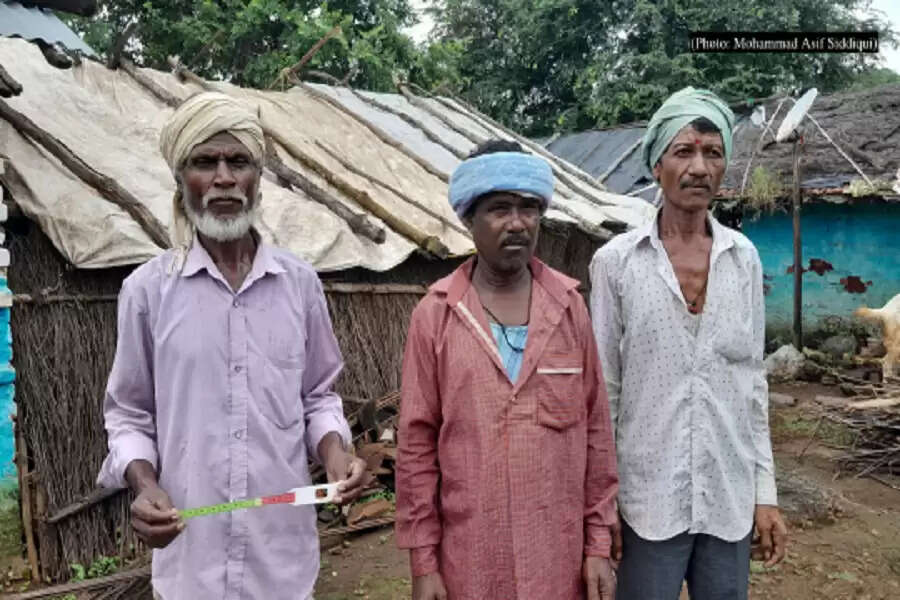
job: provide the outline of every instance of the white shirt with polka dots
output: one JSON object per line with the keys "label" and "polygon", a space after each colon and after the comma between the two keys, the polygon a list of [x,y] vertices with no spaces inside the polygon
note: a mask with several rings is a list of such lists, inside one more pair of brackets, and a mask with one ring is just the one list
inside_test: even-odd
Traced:
{"label": "white shirt with polka dots", "polygon": [[709,215],[713,238],[705,307],[698,319],[689,313],[672,265],[658,235],[657,218],[643,227],[616,237],[596,252],[591,265],[591,304],[593,323],[609,395],[620,477],[619,507],[624,519],[644,540],[665,540],[684,532],[709,534],[730,542],[744,538],[751,531],[755,504],[777,505],[777,497],[768,420],[768,391],[763,361],[764,315],[762,269],[757,250],[744,235],[723,226]]}

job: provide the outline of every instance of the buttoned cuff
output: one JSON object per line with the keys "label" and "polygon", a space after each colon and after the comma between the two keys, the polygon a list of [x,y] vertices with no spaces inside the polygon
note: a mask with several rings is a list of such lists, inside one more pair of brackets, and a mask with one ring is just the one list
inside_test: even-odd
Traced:
{"label": "buttoned cuff", "polygon": [[777,506],[778,502],[777,495],[777,489],[775,479],[773,475],[764,471],[759,471],[756,477],[756,505],[763,505]]}
{"label": "buttoned cuff", "polygon": [[417,577],[439,572],[438,546],[434,545],[414,548],[410,549],[410,567],[412,576]]}
{"label": "buttoned cuff", "polygon": [[605,558],[610,558],[611,540],[610,527],[603,525],[601,526],[587,526],[585,534],[585,548],[584,552],[585,556],[595,556]]}
{"label": "buttoned cuff", "polygon": [[343,416],[338,416],[334,414],[321,414],[316,416],[307,423],[306,433],[308,454],[317,464],[323,464],[318,452],[319,444],[326,435],[332,432],[337,433],[343,441],[344,447],[349,453],[351,447],[352,441],[351,433],[346,420]]}
{"label": "buttoned cuff", "polygon": [[156,443],[148,437],[142,434],[130,433],[118,437],[111,446],[110,451],[102,466],[97,482],[101,487],[110,488],[124,488],[128,487],[125,474],[128,467],[134,460],[144,460],[148,462],[158,471],[158,454]]}

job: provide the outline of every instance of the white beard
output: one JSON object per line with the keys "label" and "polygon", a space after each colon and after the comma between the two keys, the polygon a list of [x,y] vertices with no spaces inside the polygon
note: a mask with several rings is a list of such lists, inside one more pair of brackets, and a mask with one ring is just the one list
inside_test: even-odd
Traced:
{"label": "white beard", "polygon": [[254,223],[256,216],[256,203],[248,208],[248,199],[241,193],[234,196],[242,202],[244,209],[235,216],[225,217],[217,217],[206,209],[211,198],[218,196],[218,194],[207,193],[204,197],[202,202],[204,209],[202,213],[195,211],[188,195],[183,193],[183,207],[189,220],[202,235],[219,242],[225,242],[237,240],[246,235]]}

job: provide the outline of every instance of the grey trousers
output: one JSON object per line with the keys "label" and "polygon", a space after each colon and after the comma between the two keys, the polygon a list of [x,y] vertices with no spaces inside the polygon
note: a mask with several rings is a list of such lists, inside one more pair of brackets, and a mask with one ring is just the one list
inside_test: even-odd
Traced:
{"label": "grey trousers", "polygon": [[649,541],[639,537],[623,520],[623,559],[619,567],[616,600],[678,600],[683,583],[686,579],[691,600],[748,600],[751,534],[737,542],[730,543],[709,535],[684,533],[670,539],[661,541]]}

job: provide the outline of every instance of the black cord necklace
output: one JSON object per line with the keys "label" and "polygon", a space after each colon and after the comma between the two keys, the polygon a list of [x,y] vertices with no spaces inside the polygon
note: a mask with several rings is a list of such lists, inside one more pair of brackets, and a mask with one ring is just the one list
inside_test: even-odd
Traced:
{"label": "black cord necklace", "polygon": [[[508,346],[514,351],[518,353],[523,353],[525,348],[516,346],[510,342],[507,334],[506,327],[487,307],[487,306],[482,303],[482,306],[488,314],[501,329],[504,338]],[[529,314],[530,312],[530,297],[529,299]]]}

